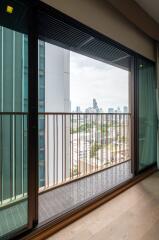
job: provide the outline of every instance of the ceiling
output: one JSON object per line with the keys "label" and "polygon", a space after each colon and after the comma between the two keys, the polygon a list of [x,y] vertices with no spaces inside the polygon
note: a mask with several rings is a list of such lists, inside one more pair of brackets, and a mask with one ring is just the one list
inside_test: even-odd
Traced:
{"label": "ceiling", "polygon": [[142,8],[143,9],[157,22],[159,23],[159,1],[157,0],[135,0]]}

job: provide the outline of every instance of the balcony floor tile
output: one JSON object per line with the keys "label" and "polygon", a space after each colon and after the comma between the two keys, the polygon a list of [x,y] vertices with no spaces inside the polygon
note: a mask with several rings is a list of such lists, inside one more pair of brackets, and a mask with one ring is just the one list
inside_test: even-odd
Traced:
{"label": "balcony floor tile", "polygon": [[50,218],[56,218],[61,215],[77,207],[91,199],[101,194],[126,181],[132,177],[131,170],[131,161],[128,161],[121,164],[89,176],[78,180],[78,181],[73,182],[50,191],[39,195],[39,223],[45,221]]}

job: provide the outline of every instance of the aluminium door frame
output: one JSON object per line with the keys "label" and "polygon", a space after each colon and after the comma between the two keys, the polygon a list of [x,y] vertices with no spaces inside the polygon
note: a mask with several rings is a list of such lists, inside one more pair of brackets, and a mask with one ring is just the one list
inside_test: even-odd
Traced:
{"label": "aluminium door frame", "polygon": [[29,215],[29,229],[35,227],[38,223],[38,43],[37,20],[37,8],[39,0],[36,0],[31,9],[29,17],[29,23],[28,46],[28,68],[29,72],[28,95],[29,110],[28,129],[28,161],[29,165],[28,170],[28,179],[29,183],[28,190],[29,205],[28,209]]}

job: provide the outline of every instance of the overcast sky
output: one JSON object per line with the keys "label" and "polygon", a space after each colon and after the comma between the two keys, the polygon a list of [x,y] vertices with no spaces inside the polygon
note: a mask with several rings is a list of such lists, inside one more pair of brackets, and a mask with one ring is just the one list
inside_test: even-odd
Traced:
{"label": "overcast sky", "polygon": [[108,107],[117,108],[119,106],[122,110],[123,106],[128,106],[128,72],[119,68],[111,66],[107,64],[84,56],[70,51],[70,87],[71,109],[72,111],[76,109],[76,106],[80,106],[82,111],[83,111],[87,108],[92,106],[92,98],[96,98],[99,107],[106,111]]}

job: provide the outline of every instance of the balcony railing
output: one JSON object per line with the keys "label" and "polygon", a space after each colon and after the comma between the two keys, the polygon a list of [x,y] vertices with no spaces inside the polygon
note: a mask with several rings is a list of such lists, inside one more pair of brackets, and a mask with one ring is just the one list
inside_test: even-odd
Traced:
{"label": "balcony railing", "polygon": [[[118,164],[131,159],[131,114],[121,113],[112,114],[102,113],[39,113],[39,163],[39,168],[43,169],[43,176],[38,176],[43,179],[43,183],[38,190],[44,191],[50,188],[55,187],[70,181],[92,174],[96,172]],[[43,158],[40,157],[43,154]]]}
{"label": "balcony railing", "polygon": [[[39,123],[39,192],[41,192],[61,185],[77,179],[97,172],[124,162],[131,159],[131,114],[83,113],[38,113]],[[27,169],[28,155],[28,113],[1,113],[0,116],[0,207],[18,200],[26,199],[27,195],[27,179],[28,173]]]}

